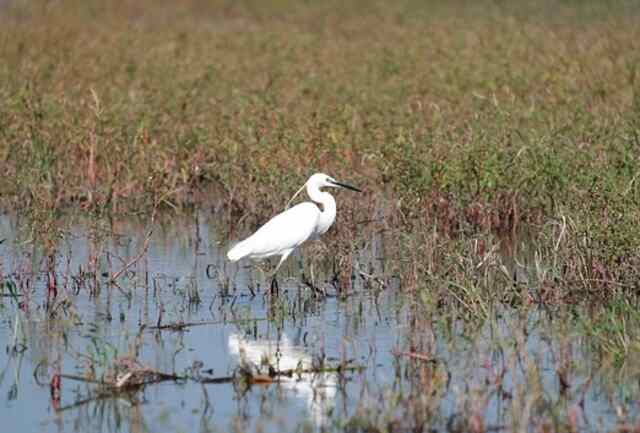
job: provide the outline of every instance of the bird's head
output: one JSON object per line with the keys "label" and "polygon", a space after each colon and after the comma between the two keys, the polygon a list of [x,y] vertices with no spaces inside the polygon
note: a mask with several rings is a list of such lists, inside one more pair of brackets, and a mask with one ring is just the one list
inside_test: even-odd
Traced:
{"label": "bird's head", "polygon": [[358,192],[362,192],[361,190],[351,185],[344,183],[340,182],[329,176],[323,173],[317,173],[312,175],[306,183],[307,187],[315,187],[319,188],[326,187],[334,187],[343,188]]}
{"label": "bird's head", "polygon": [[287,204],[285,208],[288,208],[289,206],[297,196],[300,192],[306,188],[309,195],[311,198],[312,191],[316,191],[324,187],[336,187],[348,189],[358,192],[362,192],[361,190],[353,186],[337,181],[333,178],[323,173],[316,173],[310,177],[306,183],[297,191]]}

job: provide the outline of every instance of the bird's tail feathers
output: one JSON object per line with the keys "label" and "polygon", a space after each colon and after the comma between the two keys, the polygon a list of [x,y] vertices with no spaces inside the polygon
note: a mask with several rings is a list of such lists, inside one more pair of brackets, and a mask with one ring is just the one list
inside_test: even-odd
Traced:
{"label": "bird's tail feathers", "polygon": [[227,254],[227,258],[232,261],[237,261],[251,253],[250,246],[245,240],[240,242],[230,249]]}

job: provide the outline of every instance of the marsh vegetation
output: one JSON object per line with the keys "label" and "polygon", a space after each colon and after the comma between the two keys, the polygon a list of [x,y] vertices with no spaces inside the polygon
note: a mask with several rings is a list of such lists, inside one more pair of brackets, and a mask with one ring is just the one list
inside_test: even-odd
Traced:
{"label": "marsh vegetation", "polygon": [[[374,1],[264,2],[67,1],[0,2],[0,246],[0,417],[17,431],[368,431],[639,431],[640,329],[640,5],[635,1],[491,2]],[[280,210],[310,174],[320,170],[364,188],[362,195],[338,194],[338,220],[326,238],[303,249],[287,262],[282,296],[267,295],[265,275],[267,268],[225,262],[225,250]],[[303,271],[323,292],[310,291],[300,279]]]}

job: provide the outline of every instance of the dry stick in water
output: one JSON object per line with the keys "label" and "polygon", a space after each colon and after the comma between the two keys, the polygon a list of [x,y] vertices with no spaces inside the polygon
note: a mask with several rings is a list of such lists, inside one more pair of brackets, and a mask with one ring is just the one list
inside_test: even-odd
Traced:
{"label": "dry stick in water", "polygon": [[326,293],[326,291],[315,286],[312,281],[309,280],[306,276],[304,272],[302,274],[302,283],[308,287],[313,291],[315,295],[317,295],[321,297],[333,297],[333,296]]}
{"label": "dry stick in water", "polygon": [[86,378],[82,376],[61,373],[59,376],[60,378],[101,385],[94,394],[87,398],[66,406],[55,408],[56,412],[61,412],[72,409],[77,408],[89,403],[104,399],[112,398],[123,393],[127,393],[131,390],[145,385],[172,380],[182,380],[186,378],[177,375],[165,373],[153,370],[147,371],[151,375],[152,379],[138,383],[130,384],[126,382],[134,375],[130,372],[116,383],[106,382],[98,380]]}
{"label": "dry stick in water", "polygon": [[[151,228],[147,234],[144,241],[142,250],[139,254],[124,265],[124,267],[110,277],[109,282],[117,286],[116,280],[125,272],[143,258],[146,254],[148,250],[149,246],[150,239],[154,229]],[[154,225],[158,203],[156,202],[154,205],[151,215],[150,223],[151,227]]]}
{"label": "dry stick in water", "polygon": [[425,354],[415,352],[411,352],[397,351],[395,350],[391,352],[395,356],[402,356],[427,362],[431,362],[436,363],[437,359]]}
{"label": "dry stick in water", "polygon": [[[58,376],[61,378],[95,384],[107,387],[113,390],[139,386],[173,380],[174,381],[186,379],[184,377],[169,373],[161,372],[153,369],[145,368],[141,368],[141,369],[130,371],[120,378],[118,378],[115,382],[92,379],[77,375],[62,373]],[[143,376],[143,380],[132,383],[130,383],[130,379],[135,375],[139,375]]]}
{"label": "dry stick in water", "polygon": [[144,257],[148,250],[150,240],[153,230],[150,230],[147,234],[143,246],[142,251],[135,257],[125,264],[123,268],[122,268],[111,276],[109,282],[113,284],[119,277],[131,267]]}
{"label": "dry stick in water", "polygon": [[[142,369],[127,372],[123,377],[119,378],[115,382],[92,379],[77,375],[61,373],[60,378],[96,384],[105,387],[113,392],[171,380],[175,381],[187,379],[186,377],[168,373],[161,372],[150,368],[140,368]],[[364,370],[365,367],[358,365],[339,365],[335,367],[320,367],[301,369],[270,370],[268,374],[247,374],[249,383],[254,384],[261,384],[277,382],[279,377],[292,377],[295,375],[308,374],[331,373],[339,374],[345,372],[354,371],[358,372]],[[210,378],[195,379],[200,383],[205,384],[216,384],[229,383],[237,380],[238,375]],[[137,375],[142,375],[143,379],[130,384],[130,379]]]}
{"label": "dry stick in water", "polygon": [[[323,367],[300,369],[270,370],[268,374],[248,374],[248,381],[252,384],[263,384],[277,382],[279,377],[293,377],[294,375],[307,374],[332,373],[340,374],[341,373],[351,371],[361,371],[365,369],[365,367],[358,365],[339,365],[335,367]],[[237,375],[236,375],[211,378],[204,378],[199,380],[200,383],[207,384],[217,384],[230,383],[237,379]]]}
{"label": "dry stick in water", "polygon": [[237,320],[223,320],[211,321],[189,322],[182,322],[182,321],[166,324],[165,325],[159,324],[152,326],[147,327],[147,329],[154,330],[167,330],[180,331],[184,329],[189,327],[209,325],[228,324],[234,324],[246,322],[266,321],[266,318],[253,318],[255,319]]}
{"label": "dry stick in water", "polygon": [[372,281],[378,284],[379,284],[382,289],[386,288],[386,284],[381,278],[371,274],[366,273],[358,268],[358,272],[362,279],[366,281]]}

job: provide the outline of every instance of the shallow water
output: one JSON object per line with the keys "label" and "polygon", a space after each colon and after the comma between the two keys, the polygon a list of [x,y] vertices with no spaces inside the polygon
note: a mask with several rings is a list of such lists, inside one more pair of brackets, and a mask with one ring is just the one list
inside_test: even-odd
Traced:
{"label": "shallow water", "polygon": [[[417,317],[414,303],[399,288],[373,289],[357,278],[349,297],[317,299],[299,284],[300,253],[282,271],[280,297],[275,301],[256,285],[264,279],[261,272],[245,264],[226,264],[215,217],[203,212],[191,218],[167,219],[155,225],[147,254],[119,279],[119,288],[107,284],[107,277],[140,253],[146,235],[143,224],[115,222],[106,228],[89,223],[73,225],[58,244],[55,267],[59,298],[54,317],[46,311],[47,273],[40,246],[20,240],[20,223],[15,217],[0,217],[0,262],[2,274],[23,287],[19,298],[11,297],[5,288],[0,303],[0,417],[4,421],[2,431],[49,432],[120,431],[126,432],[261,431],[291,431],[302,426],[314,430],[342,428],[344,420],[367,408],[386,408],[388,417],[403,411],[386,400],[393,394],[432,390],[433,411],[426,425],[437,432],[455,429],[457,419],[475,411],[483,415],[485,426],[509,431],[528,415],[524,430],[536,427],[535,418],[551,412],[575,414],[580,431],[599,431],[615,428],[620,410],[637,411],[638,382],[628,381],[623,370],[606,370],[595,364],[587,341],[551,320],[546,312],[530,310],[524,315],[507,309],[493,313],[491,320],[472,324],[433,317]],[[194,379],[151,384],[138,391],[99,398],[94,384],[62,378],[59,399],[51,395],[49,383],[55,373],[83,375],[91,364],[98,377],[114,358],[133,354],[140,363],[161,371],[196,377],[230,377],[240,364],[259,366],[266,362],[281,370],[347,363],[364,367],[359,371],[295,375],[276,383],[241,387],[237,383],[203,384]],[[429,349],[436,361],[429,389],[420,378],[419,360],[394,355],[394,351],[409,351],[413,345]],[[384,259],[380,243],[375,242],[359,253],[359,261],[375,272]],[[557,370],[565,358],[571,363],[571,390],[562,394]],[[97,257],[100,291],[79,276],[88,269],[93,257]],[[531,383],[538,383],[544,403],[526,405]],[[153,326],[182,322],[195,324],[179,331],[149,329]],[[494,384],[501,371],[505,371],[500,388]],[[532,369],[539,373],[539,382],[530,379]]]}

